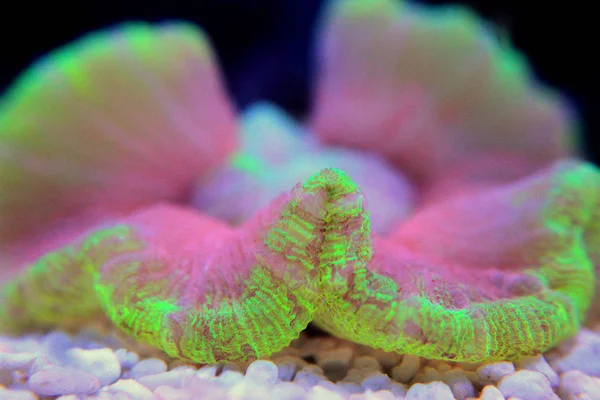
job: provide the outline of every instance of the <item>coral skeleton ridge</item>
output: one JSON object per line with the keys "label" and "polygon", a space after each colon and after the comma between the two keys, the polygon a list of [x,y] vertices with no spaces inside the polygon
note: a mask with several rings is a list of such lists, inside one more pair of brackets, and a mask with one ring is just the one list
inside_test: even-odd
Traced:
{"label": "coral skeleton ridge", "polygon": [[105,317],[124,332],[175,357],[200,363],[233,362],[267,356],[284,348],[312,322],[337,337],[381,349],[433,359],[472,362],[515,359],[545,351],[577,333],[587,316],[598,314],[596,267],[600,261],[600,170],[576,157],[574,117],[561,98],[532,81],[525,62],[512,50],[500,46],[474,16],[459,8],[432,10],[389,0],[332,1],[322,28],[315,102],[306,127],[294,122],[276,107],[263,102],[247,110],[238,121],[224,90],[207,38],[199,29],[181,22],[163,25],[131,24],[91,35],[53,53],[29,69],[0,100],[0,250],[5,263],[0,270],[0,330],[14,333],[56,327],[69,329]]}

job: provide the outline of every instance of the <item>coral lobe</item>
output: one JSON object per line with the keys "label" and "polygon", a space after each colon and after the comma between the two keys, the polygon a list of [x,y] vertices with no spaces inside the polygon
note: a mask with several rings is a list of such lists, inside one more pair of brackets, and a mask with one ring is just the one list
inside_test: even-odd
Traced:
{"label": "coral lobe", "polygon": [[598,314],[596,267],[600,261],[600,171],[575,157],[570,140],[575,122],[558,96],[548,94],[532,81],[520,57],[495,43],[470,14],[453,8],[436,15],[413,5],[383,0],[334,1],[324,27],[315,105],[307,132],[271,105],[258,106],[242,119],[239,139],[233,110],[221,87],[206,37],[188,24],[131,25],[86,38],[33,67],[0,102],[0,242],[9,266],[0,271],[11,278],[0,289],[0,329],[15,332],[59,326],[69,328],[103,315],[128,334],[173,356],[203,364],[264,357],[287,346],[311,321],[336,336],[381,349],[436,359],[471,362],[513,359],[542,352],[575,334],[588,314]]}

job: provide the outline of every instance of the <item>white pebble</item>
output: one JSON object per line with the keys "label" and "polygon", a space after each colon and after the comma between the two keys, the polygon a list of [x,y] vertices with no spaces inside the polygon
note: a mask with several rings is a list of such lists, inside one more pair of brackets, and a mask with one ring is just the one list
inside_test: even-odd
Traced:
{"label": "white pebble", "polygon": [[121,374],[121,366],[116,356],[111,349],[106,348],[95,350],[86,350],[75,348],[67,351],[65,355],[67,366],[75,368],[82,371],[87,372],[97,377],[102,386],[110,385],[118,380]]}
{"label": "white pebble", "polygon": [[404,397],[406,393],[407,390],[405,385],[401,383],[397,382],[392,382],[390,385],[390,390],[395,396],[400,397]]}
{"label": "white pebble", "polygon": [[54,368],[59,367],[59,362],[54,358],[45,354],[42,354],[35,358],[29,369],[29,374],[32,375],[36,372],[42,370],[50,369]]}
{"label": "white pebble", "polygon": [[544,399],[548,400],[555,399],[559,399],[553,391],[547,378],[542,374],[535,371],[521,370],[503,377],[498,386],[498,388],[505,397],[517,397],[522,400],[535,400]]}
{"label": "white pebble", "polygon": [[168,386],[160,386],[154,391],[152,396],[152,400],[192,400],[192,394],[184,390],[170,387]]}
{"label": "white pebble", "polygon": [[213,387],[221,389],[221,386],[212,378],[202,378],[195,375],[185,376],[182,380],[182,388],[190,392],[201,391],[208,387],[213,386]]}
{"label": "white pebble", "polygon": [[275,363],[278,368],[278,378],[282,381],[291,381],[296,373],[297,367],[297,360],[301,360],[295,357],[287,356],[276,360]]}
{"label": "white pebble", "polygon": [[24,336],[17,339],[17,338],[13,339],[9,339],[9,343],[15,352],[39,352],[43,350],[39,342],[41,340],[41,336],[34,334]]}
{"label": "white pebble", "polygon": [[364,389],[358,384],[354,382],[338,382],[336,385],[349,394],[362,393]]}
{"label": "white pebble", "polygon": [[346,398],[349,400],[394,400],[394,395],[390,392],[386,390],[382,390],[377,392],[373,392],[369,390],[365,391],[367,392],[354,394]]}
{"label": "white pebble", "polygon": [[137,381],[152,391],[159,387],[164,385],[175,388],[181,388],[184,377],[189,375],[193,375],[194,371],[192,370],[173,370],[162,373],[153,375],[145,375],[137,379]]}
{"label": "white pebble", "polygon": [[418,383],[411,386],[408,390],[405,396],[405,400],[427,400],[431,399],[440,400],[455,400],[451,390],[449,386],[442,382],[432,382],[425,384]]}
{"label": "white pebble", "polygon": [[572,370],[579,370],[590,376],[600,377],[600,334],[584,329],[582,329],[575,338],[575,345],[569,348],[565,343],[560,349],[567,352],[551,362],[552,367],[560,374]]}
{"label": "white pebble", "polygon": [[106,392],[111,394],[124,393],[128,395],[133,400],[149,400],[152,396],[152,392],[147,388],[136,381],[132,379],[121,379],[106,388]]}
{"label": "white pebble", "polygon": [[366,390],[370,389],[375,392],[381,390],[389,389],[391,381],[388,375],[384,374],[380,372],[373,373],[362,381],[361,386]]}
{"label": "white pebble", "polygon": [[130,369],[128,376],[129,378],[137,380],[143,376],[148,375],[154,375],[162,373],[167,371],[167,367],[166,363],[162,360],[155,358],[151,358],[140,361]]}
{"label": "white pebble", "polygon": [[483,389],[480,396],[479,400],[505,400],[505,398],[503,394],[498,389],[498,388],[492,385],[486,385]]}
{"label": "white pebble", "polygon": [[34,393],[30,391],[26,390],[10,390],[4,391],[0,388],[0,399],[5,400],[38,400],[38,396]]}
{"label": "white pebble", "polygon": [[315,386],[320,386],[337,393],[342,395],[345,396],[348,394],[344,389],[340,387],[335,383],[332,382],[326,379],[321,379],[321,380],[317,382]]}
{"label": "white pebble", "polygon": [[222,366],[220,373],[221,374],[228,371],[234,371],[242,373],[244,373],[244,368],[241,367],[243,366],[236,364],[227,364]]}
{"label": "white pebble", "polygon": [[0,371],[9,371],[16,370],[29,369],[35,360],[39,355],[39,353],[35,352],[9,353],[0,352]]}
{"label": "white pebble", "polygon": [[[254,400],[264,400],[269,398],[270,386],[266,386],[263,382],[258,382],[247,379],[244,379],[233,386],[228,392],[229,397],[233,399]],[[214,397],[205,396],[206,399],[213,399]]]}
{"label": "white pebble", "polygon": [[[88,396],[84,398],[80,398],[76,400],[93,400],[91,399],[98,400],[133,400],[133,398],[127,394],[122,392],[114,393],[110,393],[101,391],[96,395],[92,396]],[[90,347],[86,347],[87,350]]]}
{"label": "white pebble", "polygon": [[213,365],[209,365],[203,367],[196,371],[195,375],[199,378],[211,378],[216,376],[217,371],[218,367]]}
{"label": "white pebble", "polygon": [[303,386],[305,389],[310,390],[310,388],[314,386],[321,380],[325,378],[323,372],[321,368],[315,365],[311,365],[303,368],[297,372],[294,378],[294,382]]}
{"label": "white pebble", "polygon": [[244,379],[244,375],[241,372],[232,370],[222,372],[218,377],[217,380],[222,383],[226,386],[232,386],[237,383]]}
{"label": "white pebble", "polygon": [[65,352],[73,347],[73,342],[71,338],[66,333],[59,331],[54,331],[49,333],[42,339],[41,344],[42,348],[44,352],[61,360],[61,356],[65,354]]}
{"label": "white pebble", "polygon": [[[360,398],[364,400],[395,400],[395,396],[390,391],[384,390],[376,391],[374,392],[369,390],[360,396],[363,396],[361,397],[355,395],[355,398]],[[350,397],[351,400],[354,397]]]}
{"label": "white pebble", "polygon": [[273,362],[269,361],[261,360],[257,360],[249,365],[246,371],[246,377],[251,380],[263,382],[269,385],[275,384],[278,380],[278,368]]}
{"label": "white pebble", "polygon": [[31,375],[28,381],[28,388],[39,395],[48,396],[58,396],[66,394],[90,394],[96,392],[101,386],[99,380],[94,376],[86,372],[60,367],[55,367],[48,369],[41,369]]}
{"label": "white pebble", "polygon": [[509,362],[496,362],[494,363],[485,364],[476,369],[477,376],[485,383],[497,383],[505,376],[515,372],[515,368],[513,364]]}
{"label": "white pebble", "polygon": [[173,368],[172,367],[170,371],[188,371],[193,373],[197,371],[197,368],[194,367],[190,365],[186,365],[185,364],[177,366]]}
{"label": "white pebble", "polygon": [[135,353],[129,351],[123,348],[115,350],[115,354],[120,364],[122,369],[130,369],[139,362],[139,356]]}
{"label": "white pebble", "polygon": [[560,380],[558,374],[552,368],[548,363],[543,355],[538,355],[536,356],[528,357],[524,357],[517,361],[515,364],[517,368],[539,372],[546,376],[550,382],[552,388],[556,388],[560,384]]}
{"label": "white pebble", "polygon": [[291,382],[282,382],[275,385],[270,392],[268,398],[274,399],[285,400],[304,400],[306,396],[306,391],[303,387],[298,385]]}
{"label": "white pebble", "polygon": [[344,400],[344,397],[338,393],[337,393],[322,386],[317,385],[313,387],[308,393],[306,400]]}
{"label": "white pebble", "polygon": [[568,400],[583,399],[596,400],[600,400],[600,385],[598,381],[578,370],[572,370],[561,375],[561,380],[558,392],[561,398]]}
{"label": "white pebble", "polygon": [[6,352],[6,353],[15,351],[13,347],[5,337],[0,336],[0,353]]}
{"label": "white pebble", "polygon": [[443,381],[450,387],[453,394],[455,398],[459,400],[463,400],[468,397],[475,397],[475,391],[474,387],[472,383],[467,377],[463,371],[459,369],[454,369],[448,371],[444,373],[443,377]]}
{"label": "white pebble", "polygon": [[360,393],[358,393],[350,395],[347,399],[350,400],[366,400],[366,395],[362,392]]}
{"label": "white pebble", "polygon": [[400,364],[396,366],[392,369],[392,378],[397,381],[403,383],[408,383],[416,374],[420,367],[421,361],[420,357],[412,355],[404,355],[402,360]]}

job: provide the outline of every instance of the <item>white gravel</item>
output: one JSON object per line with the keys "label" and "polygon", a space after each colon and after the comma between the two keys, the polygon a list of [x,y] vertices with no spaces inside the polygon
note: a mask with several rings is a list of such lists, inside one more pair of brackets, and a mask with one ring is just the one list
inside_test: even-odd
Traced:
{"label": "white gravel", "polygon": [[407,400],[427,400],[431,399],[444,400],[453,400],[454,397],[450,388],[444,383],[439,381],[436,381],[425,384],[417,383],[411,386],[407,392],[405,398]]}
{"label": "white gravel", "polygon": [[526,370],[535,371],[542,373],[548,380],[552,388],[557,388],[560,383],[560,379],[558,373],[550,366],[545,358],[541,355],[530,357],[524,357],[515,363],[515,365],[518,369],[522,369]]}
{"label": "white gravel", "polygon": [[455,398],[459,400],[464,400],[470,397],[475,397],[475,389],[473,384],[468,378],[463,370],[459,369],[452,369],[445,372],[443,376],[443,380],[450,388]]}
{"label": "white gravel", "polygon": [[577,336],[575,340],[570,340],[565,342],[559,346],[560,352],[556,357],[552,357],[551,365],[556,372],[561,373],[576,369],[592,376],[600,376],[600,334],[583,328]]}
{"label": "white gravel", "polygon": [[559,398],[553,391],[547,378],[538,371],[521,370],[504,376],[498,385],[500,392],[507,398],[516,397],[522,400],[537,400],[541,399],[550,400],[559,400]]}
{"label": "white gravel", "polygon": [[85,350],[77,348],[73,348],[65,351],[68,366],[74,369],[88,373],[96,377],[102,386],[110,385],[119,379],[122,371],[121,366],[114,352],[109,348],[89,350]]}
{"label": "white gravel", "polygon": [[167,364],[163,360],[155,358],[150,358],[141,361],[132,367],[130,371],[127,375],[133,379],[138,380],[142,377],[149,375],[155,375],[160,374],[167,371]]}
{"label": "white gravel", "polygon": [[82,371],[56,366],[55,367],[40,369],[29,376],[27,383],[28,388],[34,393],[45,396],[56,396],[66,394],[92,394],[98,391],[101,387],[100,381],[92,374]]}
{"label": "white gravel", "polygon": [[0,337],[0,400],[90,400],[94,399],[127,400],[265,400],[366,400],[426,399],[447,400],[538,400],[577,399],[600,400],[600,372],[598,352],[600,333],[584,329],[578,336],[545,354],[521,359],[516,362],[498,362],[483,364],[461,363],[427,360],[413,356],[388,353],[329,337],[310,338],[303,335],[289,347],[267,359],[241,365],[201,366],[167,358],[160,352],[99,331],[87,330],[73,336],[57,331],[43,335],[33,334],[18,338]]}
{"label": "white gravel", "polygon": [[491,383],[495,384],[503,378],[508,375],[515,372],[515,366],[510,362],[497,362],[493,363],[485,364],[476,369],[476,373],[478,377],[478,383],[486,384]]}
{"label": "white gravel", "polygon": [[595,379],[578,370],[573,370],[562,374],[559,390],[558,392],[562,399],[572,400],[579,399],[600,400],[600,379]]}

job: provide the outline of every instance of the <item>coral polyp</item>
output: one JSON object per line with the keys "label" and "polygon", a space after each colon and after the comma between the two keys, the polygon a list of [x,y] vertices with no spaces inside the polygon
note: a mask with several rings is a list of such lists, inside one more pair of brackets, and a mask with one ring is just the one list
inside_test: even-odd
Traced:
{"label": "coral polyp", "polygon": [[573,138],[576,122],[561,97],[534,83],[521,56],[495,42],[480,22],[460,8],[434,12],[408,4],[383,0],[333,1],[323,27],[315,102],[306,127],[291,121],[283,112],[264,104],[248,111],[239,124],[221,84],[207,38],[200,30],[182,22],[163,25],[132,24],[89,36],[48,56],[17,81],[0,104],[0,237],[5,281],[0,289],[0,330],[17,333],[54,327],[70,328],[103,317],[127,334],[174,357],[201,363],[235,362],[267,356],[287,346],[311,322],[338,337],[385,350],[443,360],[476,362],[513,359],[546,351],[577,332],[589,312],[597,313],[594,297],[600,240],[600,170],[576,157]]}

